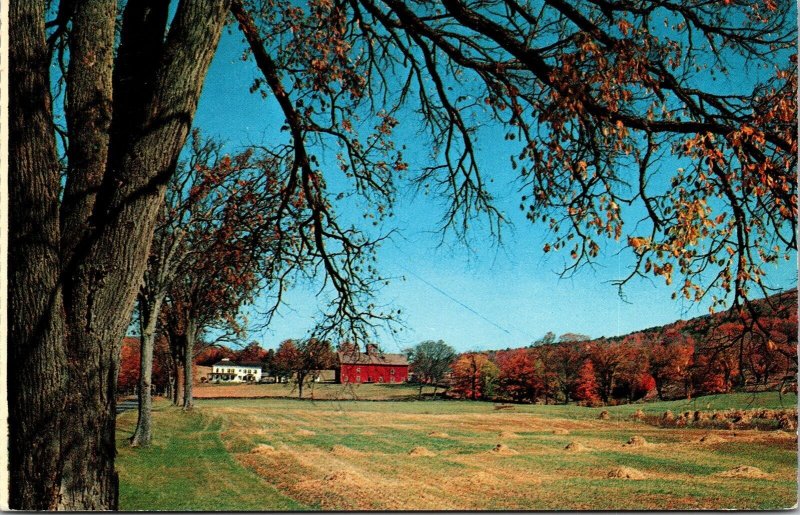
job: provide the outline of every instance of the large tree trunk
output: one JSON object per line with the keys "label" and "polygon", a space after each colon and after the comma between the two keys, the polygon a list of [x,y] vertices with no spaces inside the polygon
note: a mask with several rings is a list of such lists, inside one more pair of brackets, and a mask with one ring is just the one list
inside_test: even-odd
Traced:
{"label": "large tree trunk", "polygon": [[140,314],[142,330],[141,335],[140,368],[138,416],[136,429],[131,439],[131,446],[147,446],[151,443],[152,435],[151,426],[152,404],[152,379],[153,353],[156,334],[157,322],[163,300],[163,295],[156,295],[154,299],[140,298]]}
{"label": "large tree trunk", "polygon": [[10,491],[9,504],[12,509],[48,510],[57,508],[60,479],[60,438],[61,408],[65,397],[66,361],[63,345],[65,334],[62,293],[59,281],[60,265],[59,256],[60,236],[58,210],[59,170],[52,120],[51,99],[49,91],[49,65],[45,39],[43,3],[29,2],[11,2],[9,6],[10,35],[8,42],[10,64],[9,101],[9,249],[8,318],[8,383]]}
{"label": "large tree trunk", "polygon": [[[14,364],[9,373],[11,507],[19,509],[115,509],[117,505],[117,479],[114,469],[115,439],[115,391],[121,341],[145,267],[156,215],[169,175],[188,134],[200,91],[227,14],[228,1],[186,0],[180,3],[161,54],[148,55],[148,74],[133,74],[132,88],[143,87],[142,78],[151,78],[152,88],[131,111],[147,114],[138,125],[123,115],[113,117],[113,126],[126,128],[125,132],[109,127],[116,0],[89,0],[69,3],[75,11],[66,13],[71,22],[68,85],[70,104],[65,113],[70,134],[69,164],[64,198],[59,209],[60,174],[53,131],[48,54],[44,29],[44,1],[14,2],[10,7],[10,167],[9,356]],[[127,6],[134,11],[146,4],[164,3],[151,0],[131,0]],[[109,132],[124,134],[116,143],[109,143]],[[60,225],[70,230],[61,235]],[[152,38],[163,39],[163,31]]]}
{"label": "large tree trunk", "polygon": [[184,392],[184,359],[183,357],[173,353],[173,357],[172,364],[173,368],[172,397],[172,403],[176,406],[180,406],[183,400]]}

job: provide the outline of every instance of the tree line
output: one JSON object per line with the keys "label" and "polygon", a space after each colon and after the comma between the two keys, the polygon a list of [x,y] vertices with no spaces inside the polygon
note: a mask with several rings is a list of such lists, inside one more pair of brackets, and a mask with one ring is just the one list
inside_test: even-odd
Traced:
{"label": "tree line", "polygon": [[[195,384],[204,382],[196,366],[212,366],[225,358],[235,362],[259,363],[262,367],[263,375],[273,382],[284,383],[292,382],[297,386],[299,397],[303,396],[303,388],[311,381],[316,381],[321,371],[334,369],[337,363],[334,348],[328,341],[311,338],[302,340],[292,339],[283,340],[276,349],[265,349],[256,341],[239,348],[222,345],[210,345],[204,341],[196,342],[193,352],[193,370],[191,381]],[[152,392],[169,398],[175,406],[182,406],[186,377],[183,372],[185,367],[182,361],[176,361],[170,350],[167,337],[163,335],[156,340],[150,384]],[[119,375],[117,385],[119,394],[136,394],[141,386],[141,340],[137,337],[127,337],[123,340]]]}
{"label": "tree line", "polygon": [[797,291],[793,290],[761,301],[756,305],[760,315],[754,319],[747,313],[725,313],[683,321],[614,338],[591,339],[577,335],[564,335],[556,342],[553,334],[528,348],[461,354],[451,365],[450,390],[453,395],[471,399],[511,400],[521,402],[565,403],[576,402],[587,405],[612,404],[635,401],[650,395],[659,399],[676,399],[748,388],[797,388]]}

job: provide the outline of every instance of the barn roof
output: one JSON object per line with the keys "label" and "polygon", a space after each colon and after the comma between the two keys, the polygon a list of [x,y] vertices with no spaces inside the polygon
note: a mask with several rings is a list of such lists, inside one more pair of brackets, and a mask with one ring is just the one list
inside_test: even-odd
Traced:
{"label": "barn roof", "polygon": [[364,353],[346,352],[338,351],[337,355],[340,364],[378,365],[408,366],[408,362],[406,356],[402,354],[374,353]]}

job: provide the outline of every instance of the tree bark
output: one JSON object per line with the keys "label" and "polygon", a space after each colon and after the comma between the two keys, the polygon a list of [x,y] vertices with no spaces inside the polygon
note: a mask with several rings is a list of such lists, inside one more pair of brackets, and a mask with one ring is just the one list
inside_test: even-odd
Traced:
{"label": "tree bark", "polygon": [[151,301],[140,296],[140,315],[142,322],[140,359],[140,368],[138,417],[136,430],[131,438],[131,446],[149,446],[152,438],[151,422],[152,414],[152,374],[154,345],[156,334],[157,322],[163,300],[163,295],[158,295]]}
{"label": "tree bark", "polygon": [[187,321],[186,330],[184,337],[184,372],[183,376],[184,381],[183,394],[183,409],[188,410],[193,408],[193,393],[192,389],[193,383],[193,360],[197,334],[196,323],[191,319]]}
{"label": "tree bark", "polygon": [[52,119],[49,67],[44,25],[44,2],[11,2],[9,6],[9,160],[9,214],[8,359],[8,384],[10,493],[9,505],[12,509],[49,510],[57,508],[60,479],[60,425],[66,382],[66,360],[63,343],[66,333],[62,292],[60,284],[60,234],[58,212],[59,170]]}
{"label": "tree bark", "polygon": [[[93,0],[73,3],[74,11],[68,14],[71,23],[67,118],[70,138],[68,176],[64,199],[59,205],[60,173],[53,128],[48,55],[44,26],[45,1],[14,2],[10,7],[10,163],[9,356],[14,364],[9,373],[9,412],[11,507],[19,509],[117,509],[117,478],[114,469],[115,439],[115,392],[120,345],[145,267],[156,215],[170,174],[188,134],[208,66],[215,51],[228,9],[229,1],[187,0],[180,2],[161,54],[151,56],[152,90],[134,109],[146,115],[141,127],[126,137],[124,145],[107,147],[114,125],[127,123],[112,119],[109,106],[116,1]],[[60,227],[68,225],[71,232],[62,235]],[[140,5],[143,1],[131,0],[127,5]]]}
{"label": "tree bark", "polygon": [[297,380],[299,393],[299,397],[298,398],[302,399],[303,395],[303,386],[305,378],[305,373],[301,374],[299,371],[296,376]]}

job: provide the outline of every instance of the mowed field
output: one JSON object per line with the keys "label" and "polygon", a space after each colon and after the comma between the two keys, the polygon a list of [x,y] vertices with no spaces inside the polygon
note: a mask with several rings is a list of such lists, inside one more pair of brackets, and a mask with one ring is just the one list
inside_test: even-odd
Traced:
{"label": "mowed field", "polygon": [[738,394],[675,402],[609,407],[610,420],[598,420],[600,409],[565,406],[499,405],[464,401],[304,401],[283,399],[201,400],[189,414],[159,402],[154,415],[155,441],[150,449],[130,449],[126,443],[137,418],[134,411],[119,416],[118,437],[121,509],[220,510],[427,510],[572,509],[775,509],[792,507],[797,501],[797,435],[783,431],[679,429],[663,429],[629,419],[638,407],[648,412],[796,407],[796,396]]}
{"label": "mowed field", "polygon": [[[340,384],[325,382],[308,384],[303,390],[303,399],[324,400],[410,400],[416,398],[419,393],[419,387],[408,384],[389,384],[375,383],[353,384]],[[299,392],[297,386],[293,383],[267,383],[265,384],[210,384],[194,385],[193,390],[194,399],[249,398],[299,398]],[[433,387],[423,386],[423,395],[430,394],[434,391]]]}

